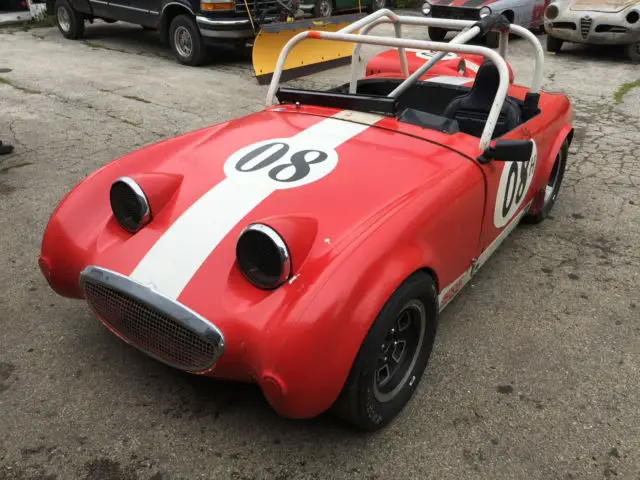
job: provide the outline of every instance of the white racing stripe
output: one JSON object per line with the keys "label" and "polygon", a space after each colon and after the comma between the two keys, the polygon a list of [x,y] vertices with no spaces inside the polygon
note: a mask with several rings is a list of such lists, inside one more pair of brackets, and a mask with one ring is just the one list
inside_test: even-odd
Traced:
{"label": "white racing stripe", "polygon": [[426,82],[431,82],[442,83],[452,85],[462,85],[470,82],[474,80],[468,77],[446,76],[436,76],[438,77],[433,77],[426,80]]}
{"label": "white racing stripe", "polygon": [[[376,115],[350,111],[342,111],[332,117],[325,119],[289,138],[272,140],[286,142],[290,147],[288,152],[279,160],[265,168],[255,169],[258,163],[273,155],[274,148],[260,155],[254,156],[255,160],[245,163],[255,171],[236,170],[237,161],[257,147],[270,141],[261,142],[245,147],[231,156],[225,165],[226,177],[191,205],[164,233],[141,260],[130,275],[131,279],[150,286],[170,299],[177,299],[190,280],[217,246],[236,225],[262,202],[278,189],[295,188],[319,179],[330,173],[337,162],[336,148],[365,130],[383,117]],[[327,162],[313,164],[313,158],[308,159],[312,173],[302,180],[287,183],[275,180],[267,174],[280,167],[277,177],[284,178],[294,173],[293,166],[283,167],[300,148],[327,152]]]}

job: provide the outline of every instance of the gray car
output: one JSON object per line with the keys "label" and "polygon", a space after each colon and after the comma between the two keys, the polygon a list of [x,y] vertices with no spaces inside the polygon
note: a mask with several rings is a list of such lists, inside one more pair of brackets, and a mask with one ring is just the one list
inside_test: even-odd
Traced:
{"label": "gray car", "polygon": [[547,34],[547,51],[560,52],[564,41],[585,44],[612,45],[619,45],[624,46],[628,57],[635,62],[640,62],[640,0],[556,0],[545,9],[544,23]]}

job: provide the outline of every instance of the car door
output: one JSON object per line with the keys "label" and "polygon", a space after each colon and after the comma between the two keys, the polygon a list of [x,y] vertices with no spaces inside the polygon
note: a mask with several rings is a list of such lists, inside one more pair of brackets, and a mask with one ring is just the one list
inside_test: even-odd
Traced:
{"label": "car door", "polygon": [[533,150],[530,159],[526,162],[506,162],[493,160],[486,164],[478,164],[485,174],[487,189],[485,214],[482,227],[480,264],[491,254],[517,225],[527,205],[534,200],[534,176],[539,173],[544,162],[540,159],[547,159],[553,143],[551,138],[547,138],[550,134],[542,130],[542,123],[534,121],[535,117],[507,134],[509,139],[524,139],[533,141]]}

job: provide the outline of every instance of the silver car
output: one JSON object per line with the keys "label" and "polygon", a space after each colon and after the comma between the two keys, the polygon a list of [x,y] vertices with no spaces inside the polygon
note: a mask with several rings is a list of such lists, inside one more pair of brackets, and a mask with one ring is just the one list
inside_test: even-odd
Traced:
{"label": "silver car", "polygon": [[585,44],[612,45],[620,45],[625,46],[628,57],[633,61],[640,62],[640,0],[556,0],[546,8],[544,16],[544,24],[547,34],[547,50],[556,53],[560,51],[564,41]]}
{"label": "silver car", "polygon": [[[543,26],[543,14],[550,0],[426,0],[422,7],[422,13],[426,16],[434,18],[469,20],[477,20],[489,14],[496,13],[504,15],[510,22],[533,30]],[[435,27],[428,27],[429,38],[434,41],[442,41],[448,33],[446,29]],[[487,46],[494,48],[498,47],[499,37],[498,32],[489,32],[486,37]]]}

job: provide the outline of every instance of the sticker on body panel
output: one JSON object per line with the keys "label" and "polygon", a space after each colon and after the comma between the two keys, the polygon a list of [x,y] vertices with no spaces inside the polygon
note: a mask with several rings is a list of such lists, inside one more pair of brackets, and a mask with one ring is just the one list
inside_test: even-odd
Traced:
{"label": "sticker on body panel", "polygon": [[[415,53],[416,57],[424,59],[429,60],[437,54],[443,52],[424,49],[406,49],[406,51]],[[440,60],[454,60],[460,57],[455,53],[451,52],[447,52]]]}
{"label": "sticker on body panel", "polygon": [[498,188],[494,210],[494,223],[495,227],[500,228],[504,227],[514,216],[526,197],[532,183],[537,161],[537,147],[535,141],[531,140],[533,146],[531,156],[529,160],[525,162],[504,162],[504,164]]}

